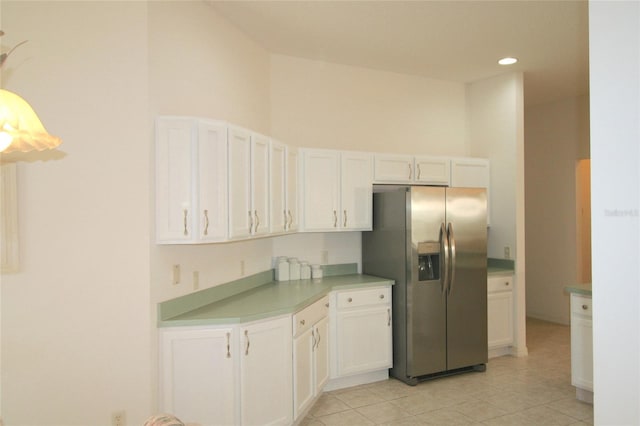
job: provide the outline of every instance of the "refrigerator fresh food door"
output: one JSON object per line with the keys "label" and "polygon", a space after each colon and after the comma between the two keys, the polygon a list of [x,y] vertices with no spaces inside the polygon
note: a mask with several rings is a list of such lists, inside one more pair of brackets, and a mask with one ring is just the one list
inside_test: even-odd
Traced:
{"label": "refrigerator fresh food door", "polygon": [[451,370],[486,363],[488,354],[487,343],[487,280],[486,265],[487,259],[486,246],[487,242],[486,215],[487,200],[485,190],[476,188],[447,188],[446,207],[446,228],[449,241],[451,257],[449,282],[447,288],[447,369]]}
{"label": "refrigerator fresh food door", "polygon": [[445,222],[445,189],[440,187],[426,187],[415,186],[410,189],[410,226],[411,252],[408,260],[407,295],[406,299],[407,307],[407,376],[415,377],[447,370],[447,356],[446,345],[447,335],[445,281],[447,271],[444,267],[445,254],[440,249],[446,247],[446,235],[441,232],[442,226]]}

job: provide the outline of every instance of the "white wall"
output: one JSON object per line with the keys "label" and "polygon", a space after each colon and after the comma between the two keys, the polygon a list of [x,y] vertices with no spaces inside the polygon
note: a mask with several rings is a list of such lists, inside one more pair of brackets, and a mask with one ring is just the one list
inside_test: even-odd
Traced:
{"label": "white wall", "polygon": [[524,116],[523,77],[521,73],[507,73],[498,76],[468,84],[466,89],[467,99],[467,135],[473,156],[488,158],[491,163],[491,226],[488,232],[488,256],[492,258],[504,258],[504,246],[509,247],[510,256],[515,262],[514,310],[516,319],[515,332],[515,355],[527,355],[526,340],[525,281],[524,178]]}
{"label": "white wall", "polygon": [[3,87],[17,92],[29,100],[50,132],[64,139],[60,152],[29,156],[33,161],[20,162],[18,175],[20,251],[20,272],[2,276],[2,415],[6,425],[110,425],[112,411],[126,410],[128,424],[140,424],[149,413],[151,404],[150,390],[149,237],[149,135],[147,100],[147,44],[146,3],[134,2],[26,2],[2,1],[2,50],[23,40],[31,40],[11,54],[3,73]]}
{"label": "white wall", "polygon": [[527,316],[565,324],[570,324],[569,297],[564,290],[564,286],[578,282],[577,268],[576,168],[578,159],[589,157],[589,100],[587,96],[583,96],[527,108],[525,115],[526,200],[527,294]]}
{"label": "white wall", "polygon": [[592,219],[594,379],[594,425],[640,425],[640,335],[639,294],[640,270],[638,264],[640,256],[640,153],[639,149],[640,133],[640,6],[640,2],[611,2],[591,1],[589,5],[591,158],[592,172]]}
{"label": "white wall", "polygon": [[465,93],[463,84],[381,71],[278,55],[273,55],[271,68],[272,86],[271,99],[272,135],[288,144],[310,147],[418,154],[464,156],[469,154],[465,138]]}

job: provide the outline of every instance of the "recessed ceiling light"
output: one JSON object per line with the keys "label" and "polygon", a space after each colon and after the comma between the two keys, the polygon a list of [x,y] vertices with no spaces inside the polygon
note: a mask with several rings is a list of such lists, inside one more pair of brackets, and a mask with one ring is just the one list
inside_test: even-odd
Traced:
{"label": "recessed ceiling light", "polygon": [[517,58],[510,57],[506,57],[501,59],[497,62],[501,65],[510,65],[514,64],[519,61],[518,60]]}

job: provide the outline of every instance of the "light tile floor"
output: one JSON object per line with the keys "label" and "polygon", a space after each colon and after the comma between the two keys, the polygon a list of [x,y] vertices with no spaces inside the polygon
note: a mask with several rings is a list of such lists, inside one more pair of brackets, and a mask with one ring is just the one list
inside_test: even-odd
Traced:
{"label": "light tile floor", "polygon": [[575,389],[571,384],[570,369],[570,327],[537,320],[527,319],[527,345],[530,354],[526,357],[515,357],[507,356],[490,359],[486,371],[482,373],[474,372],[423,382],[413,387],[394,379],[325,393],[312,408],[308,416],[300,423],[305,426],[340,425],[483,425],[487,426],[510,425],[593,425],[593,406],[576,400]]}

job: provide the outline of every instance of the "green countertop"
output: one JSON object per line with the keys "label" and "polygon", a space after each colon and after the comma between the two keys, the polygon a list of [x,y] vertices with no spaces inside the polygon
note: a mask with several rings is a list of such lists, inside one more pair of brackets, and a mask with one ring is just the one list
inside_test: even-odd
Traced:
{"label": "green countertop", "polygon": [[585,283],[583,284],[575,284],[569,285],[564,288],[566,292],[584,295],[588,296],[592,296],[592,287],[591,283]]}
{"label": "green countertop", "polygon": [[345,275],[329,276],[317,280],[272,281],[235,295],[205,305],[165,319],[160,318],[158,327],[228,324],[242,323],[285,314],[292,314],[320,299],[333,290],[337,290],[370,287],[384,285],[393,285],[394,281],[383,278],[354,273]]}

